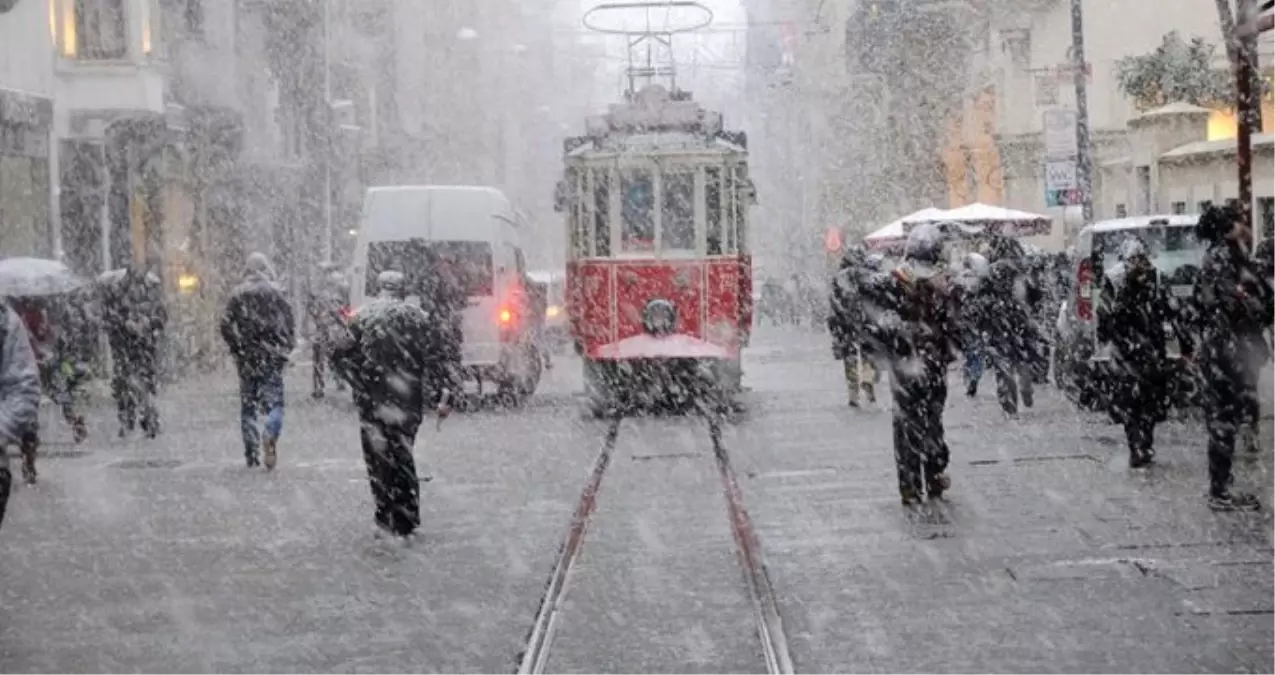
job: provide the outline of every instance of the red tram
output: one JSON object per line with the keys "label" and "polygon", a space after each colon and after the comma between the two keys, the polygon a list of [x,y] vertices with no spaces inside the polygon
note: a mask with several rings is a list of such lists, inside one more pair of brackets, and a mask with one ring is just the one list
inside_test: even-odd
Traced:
{"label": "red tram", "polygon": [[747,136],[723,130],[721,115],[696,105],[689,93],[653,84],[627,94],[625,103],[612,105],[607,115],[589,120],[587,135],[565,140],[565,180],[559,184],[558,202],[568,227],[567,308],[573,343],[584,361],[585,388],[594,411],[599,413],[644,395],[669,396],[700,393],[683,386],[689,381],[709,384],[713,392],[731,399],[740,386],[740,351],[748,344],[753,312],[751,257],[748,244],[749,207],[755,203],[755,191],[748,175]]}

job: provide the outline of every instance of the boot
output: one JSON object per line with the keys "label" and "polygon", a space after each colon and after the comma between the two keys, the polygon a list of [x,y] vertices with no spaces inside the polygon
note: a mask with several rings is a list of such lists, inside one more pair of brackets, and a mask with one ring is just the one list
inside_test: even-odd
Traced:
{"label": "boot", "polygon": [[1147,448],[1145,449],[1131,449],[1130,456],[1130,469],[1138,469],[1148,467],[1154,462],[1154,449]]}
{"label": "boot", "polygon": [[262,445],[264,458],[263,459],[266,470],[270,471],[274,469],[277,463],[277,439],[269,437],[263,438]]}
{"label": "boot", "polygon": [[951,484],[951,478],[944,473],[938,473],[932,476],[927,476],[927,495],[929,499],[937,499],[942,497],[943,493],[949,489]]}
{"label": "boot", "polygon": [[24,440],[21,447],[22,461],[22,473],[24,482],[30,485],[35,485],[37,482],[36,460],[37,446],[33,443]]}
{"label": "boot", "polygon": [[866,397],[868,404],[876,404],[875,388],[873,383],[869,382],[861,383],[862,394]]}
{"label": "boot", "polygon": [[86,422],[84,416],[76,416],[72,422],[72,428],[74,441],[78,444],[84,441],[88,437],[88,432]]}
{"label": "boot", "polygon": [[1256,511],[1261,509],[1260,502],[1256,496],[1248,493],[1238,492],[1233,492],[1229,490],[1211,491],[1207,499],[1207,503],[1212,510],[1222,512],[1245,511]]}
{"label": "boot", "polygon": [[901,504],[906,507],[916,506],[920,504],[922,500],[920,492],[915,487],[907,486],[900,486]]}

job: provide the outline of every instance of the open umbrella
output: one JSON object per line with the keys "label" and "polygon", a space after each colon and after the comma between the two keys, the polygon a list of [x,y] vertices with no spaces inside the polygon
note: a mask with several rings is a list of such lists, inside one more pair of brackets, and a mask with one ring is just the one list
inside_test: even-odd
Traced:
{"label": "open umbrella", "polygon": [[58,295],[71,292],[81,287],[85,283],[63,263],[54,260],[24,257],[15,257],[0,260],[0,295],[11,297],[32,297]]}

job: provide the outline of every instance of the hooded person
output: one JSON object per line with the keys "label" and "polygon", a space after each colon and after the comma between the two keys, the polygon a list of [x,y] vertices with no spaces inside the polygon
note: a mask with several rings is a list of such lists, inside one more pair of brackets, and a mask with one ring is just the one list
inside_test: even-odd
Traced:
{"label": "hooded person", "polygon": [[1183,355],[1189,358],[1193,347],[1192,340],[1180,313],[1176,311],[1143,242],[1134,236],[1121,243],[1118,263],[1106,280],[1098,310],[1098,340],[1111,345],[1113,371],[1111,375],[1111,415],[1114,421],[1123,425],[1130,453],[1130,467],[1137,468],[1148,466],[1154,459],[1154,427],[1167,418],[1170,367],[1166,345],[1170,338],[1177,338]]}
{"label": "hooded person", "polygon": [[159,278],[140,264],[133,264],[120,273],[112,272],[104,274],[103,283],[104,322],[114,362],[112,389],[117,405],[121,438],[132,431],[139,420],[143,431],[148,437],[157,436],[159,428],[158,411],[155,402],[158,380],[158,353],[168,318]]}
{"label": "hooded person", "polygon": [[870,285],[868,313],[873,319],[870,331],[875,349],[889,361],[893,399],[893,439],[901,500],[905,506],[917,505],[923,497],[938,498],[950,487],[950,479],[945,473],[949,460],[942,419],[947,394],[946,370],[960,348],[961,334],[959,324],[961,292],[945,265],[949,235],[945,227],[928,223],[917,226],[910,234],[906,245],[904,262],[886,279],[877,279]]}
{"label": "hooded person", "polygon": [[375,523],[380,530],[392,536],[405,537],[413,533],[420,524],[418,477],[412,451],[431,391],[442,392],[436,410],[440,421],[450,413],[450,401],[446,325],[409,300],[406,278],[397,271],[383,271],[377,276],[378,297],[359,310],[350,323],[347,335],[335,345],[335,358],[349,375],[360,420],[360,436],[375,506]]}
{"label": "hooded person", "polygon": [[[6,446],[20,446],[29,430],[38,426],[38,411],[41,394],[38,367],[25,326],[14,310],[5,303],[0,303],[0,524],[2,524],[12,485],[12,479]],[[27,482],[34,481],[34,457]],[[24,457],[24,475],[27,470]]]}
{"label": "hooded person", "polygon": [[1267,274],[1248,256],[1252,234],[1237,209],[1230,207],[1210,207],[1200,216],[1196,230],[1197,238],[1208,245],[1201,267],[1200,281],[1195,290],[1195,305],[1199,308],[1200,366],[1204,387],[1203,398],[1207,431],[1210,486],[1207,500],[1211,508],[1222,511],[1259,509],[1261,504],[1255,495],[1232,490],[1232,464],[1237,440],[1241,440],[1249,451],[1258,452],[1257,425],[1259,410],[1258,380],[1261,368],[1271,356],[1271,349],[1263,334],[1272,325],[1273,293]]}
{"label": "hooded person", "polygon": [[[277,461],[277,444],[283,428],[284,404],[283,374],[291,352],[295,348],[294,317],[292,308],[281,289],[276,285],[274,271],[264,253],[252,253],[247,260],[244,281],[232,291],[220,324],[220,332],[236,365],[239,377],[241,405],[241,425],[246,463],[250,468],[259,465],[259,451],[263,451],[266,470],[273,469]],[[266,414],[264,438],[258,426],[258,416],[263,410]]]}
{"label": "hooded person", "polygon": [[862,287],[866,277],[872,270],[863,246],[853,245],[847,249],[842,258],[830,292],[830,311],[827,320],[832,340],[834,358],[843,361],[843,369],[851,407],[859,407],[861,394],[870,403],[875,402],[875,387],[880,375],[871,362],[872,355],[864,338],[865,325],[867,321],[864,309]]}

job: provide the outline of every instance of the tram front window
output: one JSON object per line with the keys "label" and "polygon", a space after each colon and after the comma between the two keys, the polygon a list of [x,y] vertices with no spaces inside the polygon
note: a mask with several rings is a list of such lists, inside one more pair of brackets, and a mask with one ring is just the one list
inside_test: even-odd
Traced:
{"label": "tram front window", "polygon": [[622,203],[621,214],[621,244],[624,252],[646,252],[654,250],[654,189],[653,174],[649,171],[638,170],[625,173],[621,178]]}
{"label": "tram front window", "polygon": [[695,250],[694,190],[693,173],[680,172],[663,174],[663,186],[661,220],[661,247],[666,250]]}

